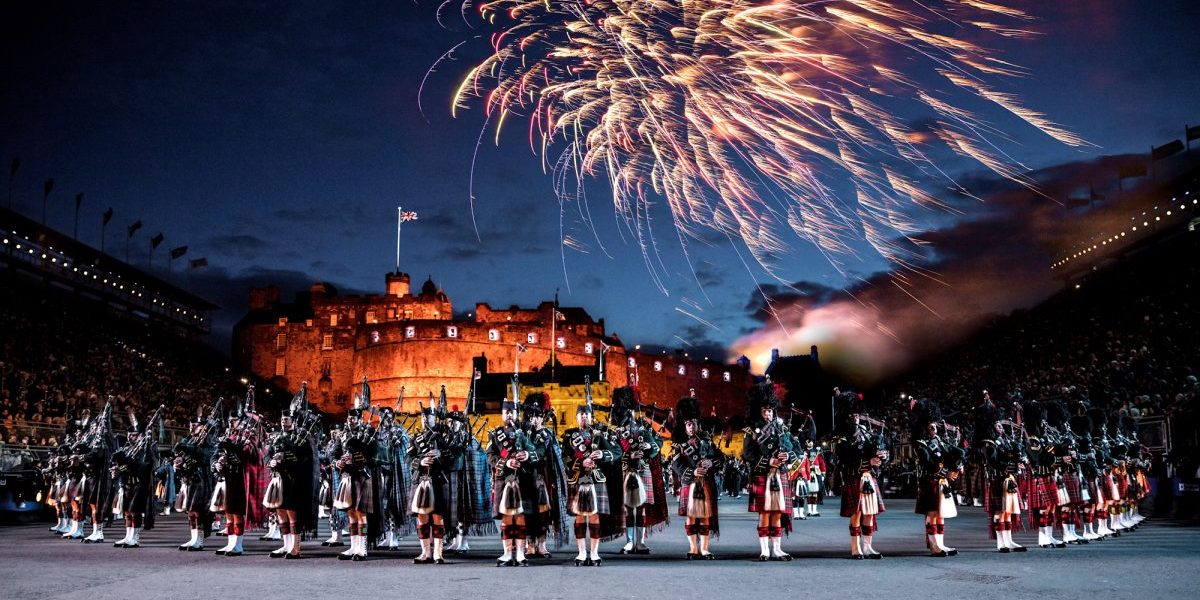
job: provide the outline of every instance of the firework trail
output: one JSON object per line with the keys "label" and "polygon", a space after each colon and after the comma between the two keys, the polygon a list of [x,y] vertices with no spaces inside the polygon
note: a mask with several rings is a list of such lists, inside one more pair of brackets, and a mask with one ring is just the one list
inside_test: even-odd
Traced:
{"label": "firework trail", "polygon": [[[1083,140],[1021,105],[1012,94],[998,91],[991,80],[1021,75],[1021,68],[998,58],[985,46],[986,40],[1031,36],[1022,26],[1031,18],[1017,8],[977,0],[515,0],[467,1],[461,14],[475,14],[490,31],[490,54],[468,71],[453,97],[453,112],[481,104],[498,142],[502,129],[515,120],[528,121],[528,143],[555,173],[556,191],[564,190],[563,178],[606,177],[611,188],[613,206],[645,253],[656,253],[650,225],[651,201],[664,201],[682,245],[708,228],[742,242],[769,273],[772,259],[785,254],[797,237],[814,245],[837,267],[865,243],[894,266],[918,272],[919,228],[908,214],[913,207],[943,207],[914,180],[938,177],[959,188],[928,155],[935,144],[1032,188],[1020,165],[995,145],[1006,134],[953,100],[965,92],[1014,115],[1064,144],[1085,145]],[[899,114],[933,116],[928,131],[913,131]],[[852,198],[836,192],[852,184]]]}

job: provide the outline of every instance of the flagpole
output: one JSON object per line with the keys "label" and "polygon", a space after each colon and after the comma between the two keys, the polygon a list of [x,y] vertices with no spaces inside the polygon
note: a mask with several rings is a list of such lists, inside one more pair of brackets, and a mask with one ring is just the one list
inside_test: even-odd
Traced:
{"label": "flagpole", "polygon": [[556,289],[555,297],[551,317],[552,326],[551,339],[551,352],[550,356],[551,376],[551,381],[554,381],[555,377],[555,369],[557,342],[556,331],[558,300],[558,290]]}
{"label": "flagpole", "polygon": [[400,273],[400,237],[402,221],[402,207],[398,206],[397,209],[398,212],[396,249],[396,273]]}

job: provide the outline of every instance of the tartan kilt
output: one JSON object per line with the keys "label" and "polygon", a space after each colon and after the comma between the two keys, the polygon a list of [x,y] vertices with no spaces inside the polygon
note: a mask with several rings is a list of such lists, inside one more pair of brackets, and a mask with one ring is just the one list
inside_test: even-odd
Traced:
{"label": "tartan kilt", "polygon": [[361,474],[347,474],[343,473],[337,490],[334,496],[335,507],[340,510],[355,511],[369,514],[374,512],[374,497],[371,478]]}
{"label": "tartan kilt", "polygon": [[1057,487],[1053,475],[1039,475],[1031,478],[1028,483],[1026,499],[1030,510],[1043,510],[1052,509],[1058,506]]}
{"label": "tartan kilt", "polygon": [[942,497],[940,479],[926,476],[921,478],[917,491],[917,498],[914,512],[918,514],[926,514],[940,511]]}
{"label": "tartan kilt", "polygon": [[[596,505],[596,514],[607,515],[611,513],[611,505],[608,492],[608,487],[606,482],[593,482],[591,484],[594,490]],[[575,507],[578,505],[579,495],[579,491],[582,484],[590,483],[586,481],[578,481],[574,483],[568,483],[568,495],[567,508],[570,515],[577,515]]]}
{"label": "tartan kilt", "polygon": [[[842,486],[840,516],[849,518],[859,513],[861,501],[861,475],[853,478],[847,483]],[[884,502],[876,481],[876,491],[875,493],[878,498],[878,512],[882,514],[886,510]]]}
{"label": "tartan kilt", "polygon": [[1127,474],[1122,474],[1115,477],[1115,480],[1120,498],[1123,500],[1129,500],[1130,498],[1129,479]]}
{"label": "tartan kilt", "polygon": [[1075,474],[1068,474],[1063,476],[1063,487],[1065,487],[1070,505],[1074,506],[1083,504],[1082,487],[1080,477]]}
{"label": "tartan kilt", "polygon": [[[680,490],[679,497],[679,502],[678,515],[684,517],[689,517],[691,506],[692,487],[696,485],[703,486],[704,497],[707,510],[707,514],[715,516],[717,513],[717,497],[715,485],[711,479],[706,478],[702,478],[690,484],[683,484]],[[703,513],[706,511],[699,511]]]}
{"label": "tartan kilt", "polygon": [[[643,505],[655,505],[656,499],[654,492],[654,481],[648,464],[643,464],[641,468],[637,471],[637,475],[641,480],[645,495],[645,501]],[[629,471],[627,469],[623,474],[623,480],[628,475]],[[630,508],[628,505],[626,508]]]}
{"label": "tartan kilt", "polygon": [[[766,512],[767,490],[768,477],[766,473],[752,475],[749,488],[748,511],[756,513]],[[785,512],[790,514],[793,504],[791,491],[786,482],[785,474],[779,473],[780,489],[778,493],[781,497],[781,507],[779,512]]]}
{"label": "tartan kilt", "polygon": [[1099,478],[1089,478],[1085,481],[1090,499],[1090,504],[1102,504],[1105,500],[1105,491],[1103,487],[1099,482]]}

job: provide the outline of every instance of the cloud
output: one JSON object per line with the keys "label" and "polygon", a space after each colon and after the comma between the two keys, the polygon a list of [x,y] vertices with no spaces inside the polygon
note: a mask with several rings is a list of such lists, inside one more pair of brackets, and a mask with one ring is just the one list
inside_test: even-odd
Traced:
{"label": "cloud", "polygon": [[1062,273],[1049,270],[1054,258],[1073,244],[1104,231],[1112,232],[1125,225],[1131,207],[1141,207],[1158,195],[1150,183],[1123,195],[1116,189],[1099,190],[1109,197],[1107,204],[1091,210],[1068,209],[1057,203],[1097,182],[1114,181],[1119,166],[1145,160],[1145,156],[1114,156],[1090,161],[1066,163],[1032,173],[1043,196],[1008,183],[978,181],[991,192],[984,203],[952,224],[917,236],[930,243],[924,263],[915,271],[876,273],[841,291],[811,281],[787,285],[763,285],[751,295],[745,309],[763,325],[734,342],[728,356],[747,355],[758,370],[766,368],[773,347],[786,354],[805,352],[812,343],[818,345],[825,368],[858,384],[871,384],[901,372],[919,360],[964,340],[992,318],[1039,303],[1064,287]]}

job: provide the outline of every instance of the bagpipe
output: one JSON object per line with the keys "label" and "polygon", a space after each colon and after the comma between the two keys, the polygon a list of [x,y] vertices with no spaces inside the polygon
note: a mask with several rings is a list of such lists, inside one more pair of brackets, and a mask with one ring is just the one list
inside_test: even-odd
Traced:
{"label": "bagpipe", "polygon": [[[112,469],[116,472],[126,472],[134,462],[142,460],[150,448],[153,430],[166,405],[159,405],[148,421],[145,430],[141,431],[133,444],[127,444],[113,453],[112,462]],[[135,430],[137,425],[136,419],[132,419]]]}

